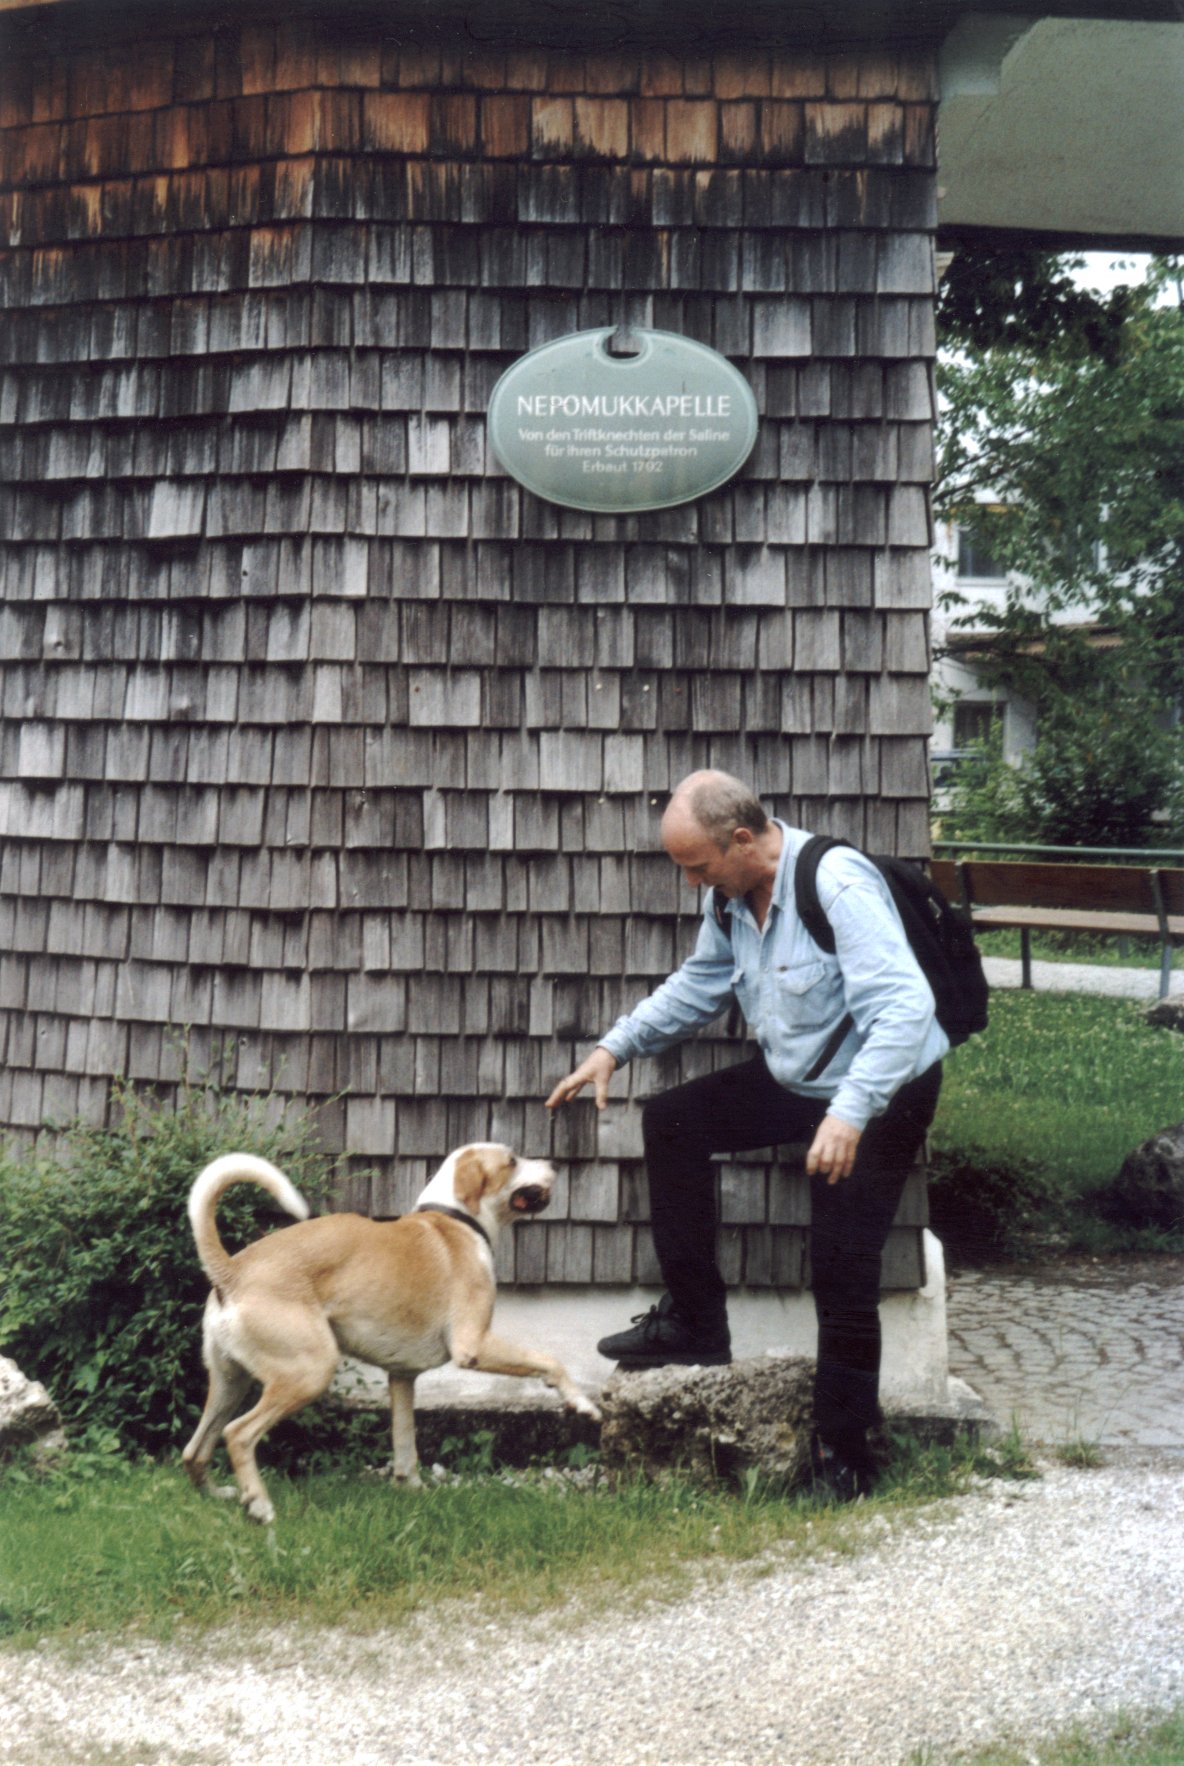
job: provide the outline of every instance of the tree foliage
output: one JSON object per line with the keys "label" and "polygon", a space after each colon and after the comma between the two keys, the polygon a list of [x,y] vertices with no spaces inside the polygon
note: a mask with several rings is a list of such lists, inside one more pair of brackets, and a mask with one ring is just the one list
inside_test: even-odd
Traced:
{"label": "tree foliage", "polygon": [[939,335],[945,346],[985,350],[1019,348],[1039,352],[1071,346],[1112,361],[1121,350],[1124,324],[1138,297],[1129,285],[1120,286],[1104,297],[1081,287],[1070,274],[1077,261],[1021,245],[967,245],[958,250],[941,281],[937,312]]}
{"label": "tree foliage", "polygon": [[1010,576],[1003,601],[983,607],[946,597],[953,632],[971,627],[978,636],[973,659],[978,676],[1035,702],[1039,732],[1018,802],[1026,836],[1054,843],[1135,844],[1162,835],[1179,810],[1181,761],[1180,708],[1184,701],[1184,312],[1177,265],[1164,261],[1127,303],[1111,349],[1094,353],[1073,325],[1060,337],[951,352],[940,366],[939,472],[934,504],[937,515],[985,546]]}

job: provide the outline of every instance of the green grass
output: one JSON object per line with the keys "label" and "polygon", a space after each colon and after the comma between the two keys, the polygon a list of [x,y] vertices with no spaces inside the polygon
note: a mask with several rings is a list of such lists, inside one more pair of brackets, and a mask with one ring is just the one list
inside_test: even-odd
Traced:
{"label": "green grass", "polygon": [[857,1547],[872,1514],[901,1513],[964,1487],[976,1472],[1020,1477],[1031,1471],[1014,1441],[992,1453],[899,1444],[892,1474],[874,1500],[844,1509],[763,1488],[698,1490],[677,1483],[576,1486],[534,1476],[478,1476],[412,1493],[358,1475],[267,1476],[278,1514],[275,1529],[258,1529],[233,1504],[200,1498],[176,1468],[146,1464],[89,1470],[87,1455],[47,1479],[36,1477],[22,1460],[0,1474],[0,1638],[35,1640],[45,1636],[136,1631],[161,1637],[176,1627],[304,1621],[364,1631],[402,1621],[415,1611],[451,1599],[481,1599],[483,1611],[530,1611],[582,1602],[675,1591],[712,1564],[752,1561],[773,1547],[803,1554]]}
{"label": "green grass", "polygon": [[1070,1468],[1083,1470],[1096,1469],[1105,1463],[1103,1452],[1097,1441],[1080,1437],[1068,1440],[1053,1450],[1053,1456],[1059,1464]]}
{"label": "green grass", "polygon": [[[1112,1721],[1101,1736],[1077,1729],[1052,1740],[1005,1747],[992,1746],[958,1758],[958,1766],[1180,1766],[1184,1759],[1184,1713],[1154,1722],[1123,1718]],[[923,1751],[913,1756],[908,1766],[956,1766],[950,1759]]]}
{"label": "green grass", "polygon": [[931,1140],[939,1159],[955,1156],[1001,1169],[1034,1170],[1072,1207],[1083,1195],[1113,1180],[1128,1152],[1158,1131],[1179,1121],[1184,1110],[1184,1035],[1147,1025],[1139,1004],[1093,996],[1051,995],[1015,990],[995,990],[992,995],[990,1028],[951,1054]]}

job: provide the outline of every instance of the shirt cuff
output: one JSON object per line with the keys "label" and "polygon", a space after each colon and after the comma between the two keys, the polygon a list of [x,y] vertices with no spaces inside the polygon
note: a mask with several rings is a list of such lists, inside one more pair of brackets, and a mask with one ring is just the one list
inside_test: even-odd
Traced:
{"label": "shirt cuff", "polygon": [[861,1101],[854,1092],[845,1090],[841,1082],[839,1088],[827,1104],[827,1111],[861,1132],[876,1113],[868,1101]]}
{"label": "shirt cuff", "polygon": [[596,1046],[606,1049],[615,1059],[619,1067],[627,1063],[635,1052],[631,1041],[625,1033],[619,1031],[615,1027],[598,1040]]}

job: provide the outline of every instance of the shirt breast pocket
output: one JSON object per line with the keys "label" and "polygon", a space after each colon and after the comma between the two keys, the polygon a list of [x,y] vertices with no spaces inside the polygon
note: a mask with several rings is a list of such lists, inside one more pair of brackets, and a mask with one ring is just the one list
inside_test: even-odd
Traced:
{"label": "shirt breast pocket", "polygon": [[806,1028],[825,1025],[834,1015],[835,1002],[832,972],[824,962],[815,961],[807,963],[779,966],[773,974],[777,1013],[782,1022],[793,1028]]}

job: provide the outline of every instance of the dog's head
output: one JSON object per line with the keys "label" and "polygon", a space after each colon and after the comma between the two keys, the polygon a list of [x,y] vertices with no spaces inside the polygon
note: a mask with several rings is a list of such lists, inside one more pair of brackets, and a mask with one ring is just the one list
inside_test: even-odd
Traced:
{"label": "dog's head", "polygon": [[453,1202],[485,1222],[500,1225],[507,1220],[540,1212],[548,1205],[556,1176],[553,1166],[548,1161],[523,1159],[508,1146],[497,1143],[475,1143],[452,1152],[429,1187],[435,1200],[443,1199],[436,1182],[442,1179],[451,1189]]}

